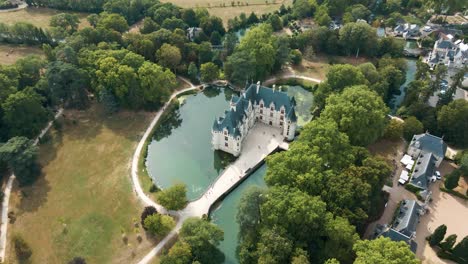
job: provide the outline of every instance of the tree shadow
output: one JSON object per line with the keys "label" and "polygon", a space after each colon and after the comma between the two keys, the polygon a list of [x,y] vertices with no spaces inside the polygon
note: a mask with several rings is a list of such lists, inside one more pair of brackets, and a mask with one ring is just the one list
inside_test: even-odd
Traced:
{"label": "tree shadow", "polygon": [[19,199],[19,203],[16,208],[17,212],[15,212],[17,216],[21,216],[24,213],[28,213],[35,212],[46,203],[48,198],[48,193],[52,190],[49,182],[46,178],[44,174],[41,174],[38,178],[32,185],[20,187],[16,183],[14,188],[18,194]]}

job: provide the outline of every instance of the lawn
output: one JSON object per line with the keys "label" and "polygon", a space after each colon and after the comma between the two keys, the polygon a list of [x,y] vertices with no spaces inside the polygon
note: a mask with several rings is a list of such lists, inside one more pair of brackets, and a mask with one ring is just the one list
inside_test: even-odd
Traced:
{"label": "lawn", "polygon": [[66,11],[62,11],[53,9],[45,8],[33,8],[29,7],[27,8],[16,11],[10,12],[5,12],[0,14],[0,23],[13,24],[19,22],[27,22],[39,27],[48,28],[50,19],[52,16],[61,13],[73,13],[78,15],[80,19],[80,29],[89,25],[86,19],[88,13],[81,13]]}
{"label": "lawn", "polygon": [[[66,111],[62,129],[52,131],[48,141],[40,146],[40,160],[43,167],[43,174],[33,186],[21,189],[15,188],[11,198],[10,207],[17,217],[15,223],[10,225],[7,253],[8,263],[16,263],[11,242],[12,234],[21,234],[33,250],[32,263],[65,263],[75,256],[84,257],[88,263],[131,263],[147,254],[154,242],[146,237],[141,228],[134,227],[138,223],[142,206],[137,199],[132,188],[130,177],[130,162],[137,143],[151,118],[151,113],[123,112],[107,118],[98,106],[94,106],[86,111]],[[143,242],[137,242],[137,233],[142,234]],[[123,240],[123,233],[127,234],[128,240],[126,245]]]}
{"label": "lawn", "polygon": [[296,74],[318,79],[322,80],[326,80],[326,75],[330,66],[327,61],[321,58],[319,58],[309,61],[304,59],[301,64],[302,65],[293,66],[293,68],[296,73]]}
{"label": "lawn", "polygon": [[28,55],[35,55],[44,56],[44,54],[42,50],[38,47],[30,46],[14,45],[4,44],[0,44],[0,64],[6,65],[10,65],[15,63],[18,59],[22,58]]}
{"label": "lawn", "polygon": [[[242,13],[249,15],[252,11],[258,15],[273,12],[279,9],[282,4],[288,6],[292,4],[292,0],[245,0],[241,1],[221,0],[162,0],[162,2],[170,2],[182,7],[186,8],[190,8],[203,7],[208,8],[209,13],[222,18],[224,22],[225,26],[227,26],[227,21],[230,19],[240,15]],[[234,2],[235,6],[232,6],[232,2]]]}

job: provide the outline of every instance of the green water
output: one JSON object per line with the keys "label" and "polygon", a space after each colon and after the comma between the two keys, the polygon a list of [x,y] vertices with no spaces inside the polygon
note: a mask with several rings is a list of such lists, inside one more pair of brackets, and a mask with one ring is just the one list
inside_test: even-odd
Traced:
{"label": "green water", "polygon": [[246,180],[224,199],[221,205],[211,213],[212,222],[218,225],[224,232],[224,241],[220,244],[219,248],[225,255],[225,264],[237,264],[236,251],[238,240],[237,236],[239,232],[239,227],[236,221],[237,208],[242,194],[248,187],[256,185],[261,187],[265,187],[264,177],[266,172],[266,165],[263,165],[258,169]]}
{"label": "green water", "polygon": [[163,188],[169,187],[176,183],[183,183],[187,185],[189,199],[193,200],[201,196],[210,183],[215,179],[224,167],[221,161],[220,152],[214,152],[211,148],[211,127],[216,117],[222,115],[229,107],[229,101],[233,92],[231,89],[217,88],[207,88],[204,92],[180,97],[181,106],[172,114],[172,118],[168,120],[157,129],[148,148],[148,155],[146,164],[149,174],[157,185]]}
{"label": "green water", "polygon": [[395,95],[391,102],[392,106],[392,113],[395,114],[405,97],[406,92],[406,88],[410,82],[412,82],[415,78],[415,74],[417,69],[416,64],[417,60],[411,59],[406,59],[407,66],[406,77],[405,83],[400,87],[400,95]]}
{"label": "green water", "polygon": [[[148,149],[148,153],[146,165],[149,173],[159,187],[166,188],[176,183],[183,183],[187,185],[188,191],[187,195],[190,200],[198,198],[227,165],[231,159],[226,159],[227,154],[211,150],[211,129],[214,119],[223,114],[225,110],[229,109],[229,102],[234,92],[228,88],[219,88],[211,87],[200,93],[188,95],[179,98],[180,107],[169,114],[169,118],[165,118],[163,123],[158,125]],[[244,189],[252,185],[266,186],[263,179],[267,167],[264,165],[257,170],[244,182],[230,194],[226,198],[212,214],[213,221],[225,231],[225,240],[219,247],[226,255],[226,263],[237,263],[235,252],[237,245],[237,235],[239,230],[235,218],[237,211],[237,204]],[[308,122],[312,117],[310,112],[313,105],[313,94],[299,86],[283,86],[283,90],[296,99],[296,113],[298,117],[298,124],[301,126]]]}

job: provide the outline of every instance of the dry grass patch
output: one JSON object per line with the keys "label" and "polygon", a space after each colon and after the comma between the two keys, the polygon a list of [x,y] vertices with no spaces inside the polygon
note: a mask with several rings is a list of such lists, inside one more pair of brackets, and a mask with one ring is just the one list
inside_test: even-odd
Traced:
{"label": "dry grass patch", "polygon": [[327,61],[325,61],[322,59],[318,59],[313,61],[303,60],[301,64],[302,65],[294,66],[293,67],[293,68],[296,73],[296,74],[318,79],[323,80],[325,80],[327,74],[330,66]]}
{"label": "dry grass patch", "polygon": [[32,24],[38,27],[47,28],[49,27],[50,18],[54,15],[61,13],[70,13],[77,14],[80,19],[80,28],[90,26],[86,19],[89,14],[51,9],[49,8],[36,8],[28,7],[28,8],[10,12],[0,13],[0,23],[13,24],[19,22],[27,22]]}
{"label": "dry grass patch", "polygon": [[[226,27],[229,19],[233,18],[240,15],[242,12],[248,15],[252,12],[257,13],[255,14],[260,15],[273,12],[279,9],[282,4],[286,6],[292,5],[292,0],[245,0],[241,1],[221,0],[213,0],[215,1],[207,0],[164,0],[161,2],[170,2],[179,6],[186,8],[192,8],[201,7],[208,8],[209,14],[217,16],[222,18]],[[233,1],[235,6],[231,6]]]}
{"label": "dry grass patch", "polygon": [[44,55],[43,51],[39,47],[29,46],[16,45],[4,44],[0,44],[0,64],[9,65],[13,64],[19,59],[24,57],[28,55],[38,55],[42,57]]}
{"label": "dry grass patch", "polygon": [[[17,233],[23,236],[33,249],[32,263],[65,263],[75,256],[84,257],[88,263],[132,263],[148,252],[154,243],[152,239],[146,237],[141,227],[136,227],[142,208],[134,193],[130,178],[130,162],[137,143],[150,120],[151,115],[147,113],[123,112],[108,118],[97,105],[86,111],[66,111],[62,131],[52,130],[50,140],[40,146],[40,160],[43,167],[43,174],[33,186],[20,189],[16,186],[11,198],[11,211],[15,212],[17,218],[15,223],[10,225],[8,242],[11,242],[11,235]],[[9,263],[16,263],[11,243],[8,243],[7,255]],[[139,243],[136,234],[141,234],[143,241]],[[129,241],[124,244],[123,233]]]}

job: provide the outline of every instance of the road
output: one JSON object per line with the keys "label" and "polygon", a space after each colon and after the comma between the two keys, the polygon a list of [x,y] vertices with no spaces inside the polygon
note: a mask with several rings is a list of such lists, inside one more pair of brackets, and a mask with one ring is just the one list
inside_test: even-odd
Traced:
{"label": "road", "polygon": [[[4,190],[4,196],[2,204],[1,224],[0,227],[0,263],[3,263],[5,259],[5,252],[7,244],[7,234],[8,220],[9,200],[15,176],[14,174],[11,174]],[[37,138],[35,139],[33,144],[36,145],[38,144],[40,139],[47,133],[52,126],[54,121],[58,118],[63,114],[63,110],[61,107],[54,117],[54,120],[50,121],[47,126],[43,129]]]}

